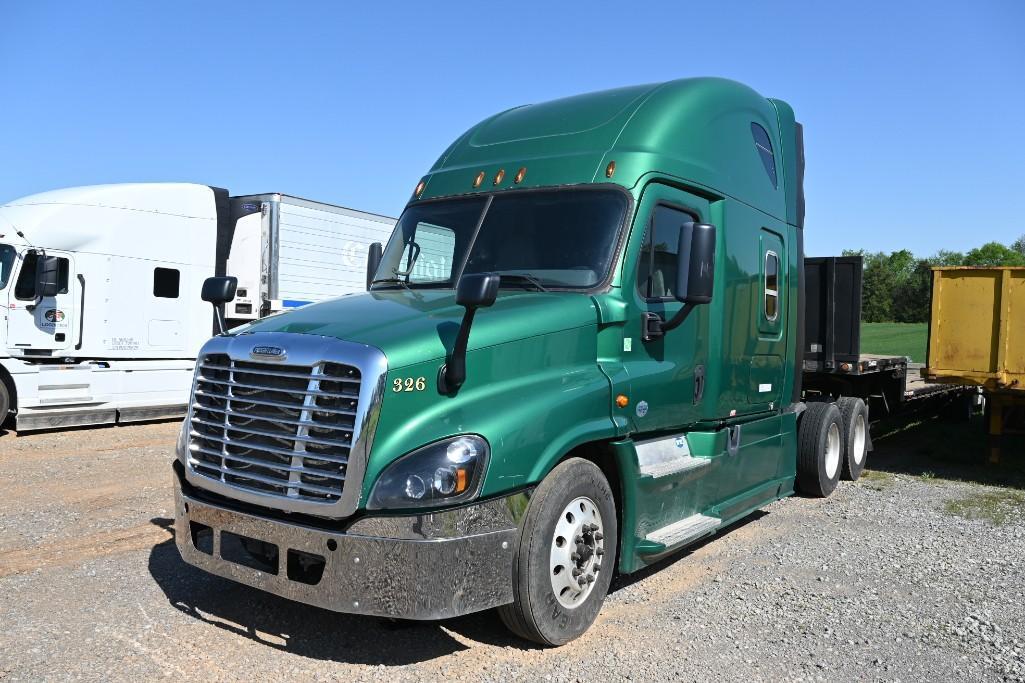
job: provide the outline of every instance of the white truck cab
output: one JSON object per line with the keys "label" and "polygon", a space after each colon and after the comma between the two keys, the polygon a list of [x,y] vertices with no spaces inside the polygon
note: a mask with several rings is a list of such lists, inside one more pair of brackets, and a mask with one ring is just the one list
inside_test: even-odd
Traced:
{"label": "white truck cab", "polygon": [[[228,321],[237,324],[300,303],[363,290],[365,282],[348,275],[365,271],[365,262],[348,264],[345,244],[359,243],[349,251],[365,259],[366,244],[388,237],[395,220],[283,195],[250,196],[235,202],[226,190],[188,183],[144,183],[78,187],[36,194],[0,205],[0,424],[11,413],[18,431],[77,425],[136,421],[184,414],[197,350],[214,332],[212,309],[199,298],[205,278],[240,271],[244,299],[229,304]],[[268,222],[282,213],[281,205],[299,203],[305,221],[282,242],[278,223]],[[306,254],[314,260],[319,279],[303,278]],[[305,249],[302,235],[318,241],[319,249]],[[53,281],[40,292],[42,271]],[[283,270],[279,254],[283,251],[290,257]],[[290,292],[309,292],[298,302]]]}

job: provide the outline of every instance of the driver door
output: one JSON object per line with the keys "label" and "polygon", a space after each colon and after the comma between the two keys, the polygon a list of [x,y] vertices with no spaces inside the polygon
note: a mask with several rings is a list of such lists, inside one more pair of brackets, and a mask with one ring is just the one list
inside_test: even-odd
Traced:
{"label": "driver door", "polygon": [[623,356],[631,387],[629,418],[637,434],[680,429],[699,420],[708,352],[708,306],[695,306],[680,326],[662,335],[645,339],[644,315],[657,315],[667,322],[683,308],[674,291],[677,267],[686,267],[677,253],[680,226],[689,222],[709,222],[709,201],[668,186],[654,183],[644,190],[635,229],[644,228],[643,240],[632,239],[630,255],[634,268],[625,270],[624,297],[631,302],[625,333]]}
{"label": "driver door", "polygon": [[54,296],[37,299],[35,295],[35,275],[39,251],[29,250],[20,255],[16,279],[9,291],[8,332],[8,344],[12,353],[28,350],[59,352],[72,348],[77,341],[77,331],[75,309],[75,299],[77,288],[73,258],[70,253],[50,250],[45,253],[49,256],[56,256],[59,260],[59,292]]}

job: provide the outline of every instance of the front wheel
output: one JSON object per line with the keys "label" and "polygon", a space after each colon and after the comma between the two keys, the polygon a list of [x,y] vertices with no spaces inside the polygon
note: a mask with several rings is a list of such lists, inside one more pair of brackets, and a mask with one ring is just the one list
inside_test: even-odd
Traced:
{"label": "front wheel", "polygon": [[560,464],[544,479],[532,498],[523,524],[514,567],[514,603],[499,608],[499,614],[507,627],[521,637],[545,645],[561,645],[582,635],[595,620],[607,594],[613,573],[618,534],[615,504],[608,482],[599,468],[589,461],[573,458]]}

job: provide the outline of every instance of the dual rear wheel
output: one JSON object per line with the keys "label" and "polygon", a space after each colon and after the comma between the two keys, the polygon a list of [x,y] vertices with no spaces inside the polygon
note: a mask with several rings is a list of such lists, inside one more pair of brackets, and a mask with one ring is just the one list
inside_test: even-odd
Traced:
{"label": "dual rear wheel", "polygon": [[827,497],[835,489],[840,479],[857,480],[864,469],[869,445],[868,408],[862,399],[853,397],[842,397],[835,403],[821,402],[809,403],[801,417],[798,432],[797,488],[804,494],[819,497]]}

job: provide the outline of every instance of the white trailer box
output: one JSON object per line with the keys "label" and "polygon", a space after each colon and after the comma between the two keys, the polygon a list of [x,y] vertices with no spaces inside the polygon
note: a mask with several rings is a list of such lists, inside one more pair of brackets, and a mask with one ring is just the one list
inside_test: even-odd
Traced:
{"label": "white trailer box", "polygon": [[396,219],[281,194],[261,194],[230,198],[234,227],[231,251],[225,272],[239,279],[236,300],[228,305],[226,313],[230,324],[255,319],[267,314],[365,289],[368,245],[374,242],[386,243]]}
{"label": "white trailer box", "polygon": [[[366,251],[371,242],[386,240],[395,220],[278,194],[231,198],[226,190],[182,182],[78,187],[34,195],[0,205],[0,423],[11,413],[18,431],[74,425],[122,422],[183,415],[196,354],[215,328],[212,308],[198,297],[205,278],[219,273],[239,277],[240,298],[228,304],[228,318],[236,324],[295,305],[365,290]],[[36,296],[36,269],[42,261],[57,267],[57,292],[51,296]]]}

